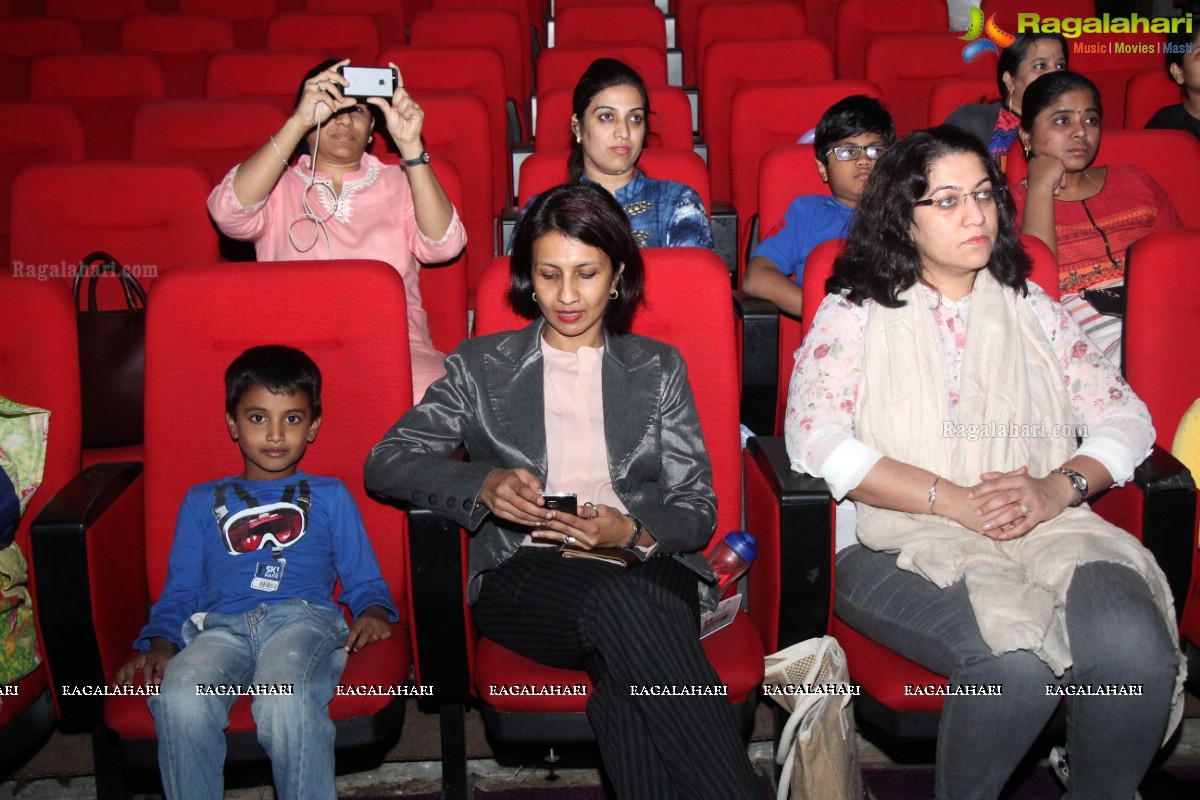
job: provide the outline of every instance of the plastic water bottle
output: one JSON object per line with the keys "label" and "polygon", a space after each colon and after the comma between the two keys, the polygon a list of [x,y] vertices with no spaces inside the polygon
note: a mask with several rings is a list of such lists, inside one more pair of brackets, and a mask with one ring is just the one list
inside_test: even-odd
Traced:
{"label": "plastic water bottle", "polygon": [[716,595],[722,599],[734,583],[747,571],[757,555],[756,541],[750,533],[740,530],[729,532],[723,539],[710,553],[708,560],[717,578]]}

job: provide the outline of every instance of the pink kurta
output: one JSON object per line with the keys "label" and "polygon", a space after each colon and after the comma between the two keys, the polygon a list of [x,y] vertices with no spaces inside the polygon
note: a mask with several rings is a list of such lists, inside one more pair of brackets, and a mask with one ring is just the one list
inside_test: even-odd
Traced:
{"label": "pink kurta", "polygon": [[446,232],[440,240],[429,239],[419,230],[407,177],[399,166],[385,164],[370,154],[364,154],[358,171],[344,175],[341,196],[335,195],[328,175],[319,171],[307,201],[313,214],[324,220],[323,229],[310,219],[301,218],[311,166],[308,156],[301,156],[297,163],[286,170],[268,197],[257,205],[243,206],[231,190],[236,165],[208,198],[208,211],[221,230],[233,239],[254,241],[259,261],[351,259],[376,259],[389,263],[399,272],[405,285],[413,378],[414,403],[419,401],[430,383],[445,374],[444,355],[433,346],[417,280],[420,262],[435,263],[452,259],[464,248],[466,233],[456,211]]}

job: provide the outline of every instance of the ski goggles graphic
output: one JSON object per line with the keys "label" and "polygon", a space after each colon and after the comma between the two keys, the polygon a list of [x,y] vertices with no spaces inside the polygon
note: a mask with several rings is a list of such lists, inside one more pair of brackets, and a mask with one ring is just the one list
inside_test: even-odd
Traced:
{"label": "ski goggles graphic", "polygon": [[[213,511],[225,545],[231,556],[253,552],[268,546],[274,549],[293,545],[306,534],[307,511],[311,504],[311,490],[306,480],[297,484],[286,486],[279,502],[262,505],[239,484],[220,484],[215,487]],[[231,514],[226,504],[227,492],[230,487],[247,508]]]}

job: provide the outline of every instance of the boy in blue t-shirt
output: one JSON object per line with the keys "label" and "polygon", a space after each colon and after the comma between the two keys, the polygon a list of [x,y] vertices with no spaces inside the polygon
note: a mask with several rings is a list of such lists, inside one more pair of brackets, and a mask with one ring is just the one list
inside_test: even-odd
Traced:
{"label": "boy in blue t-shirt", "polygon": [[[114,682],[128,685],[140,671],[148,684],[161,684],[160,693],[148,699],[159,744],[159,763],[166,798],[221,798],[229,710],[240,693],[251,694],[258,739],[271,759],[277,797],[334,799],[334,726],[327,711],[349,654],[389,636],[398,615],[352,496],[340,479],[300,473],[296,467],[321,426],[321,375],[315,363],[299,349],[273,345],[251,348],[236,359],[226,371],[226,420],[231,438],[238,442],[245,465],[240,475],[191,487],[182,503],[171,550],[165,587],[135,645],[143,653],[119,668]],[[356,618],[349,628],[333,594],[338,578],[343,588],[338,599]]]}
{"label": "boy in blue t-shirt", "polygon": [[814,141],[816,167],[823,182],[829,184],[831,195],[810,195],[797,197],[780,220],[755,250],[745,272],[741,287],[747,295],[770,300],[782,311],[797,317],[801,315],[803,270],[808,254],[823,241],[847,236],[854,211],[878,156],[895,141],[894,122],[879,100],[863,95],[854,95],[840,100],[824,112],[816,127]]}

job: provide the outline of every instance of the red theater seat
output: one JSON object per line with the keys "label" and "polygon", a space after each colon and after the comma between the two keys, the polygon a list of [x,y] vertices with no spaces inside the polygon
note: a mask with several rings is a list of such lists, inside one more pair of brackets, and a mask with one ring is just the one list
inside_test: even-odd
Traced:
{"label": "red theater seat", "polygon": [[537,92],[541,92],[555,87],[571,91],[592,62],[601,57],[615,58],[634,68],[647,86],[667,84],[666,56],[664,52],[649,45],[628,45],[558,46],[542,50],[537,59],[536,68]]}
{"label": "red theater seat", "polygon": [[837,77],[844,79],[862,79],[865,75],[865,59],[868,42],[876,36],[913,32],[946,32],[949,28],[948,8],[944,0],[914,0],[905,4],[902,13],[895,13],[896,9],[878,0],[840,0],[837,9],[836,38],[833,50],[836,55]]}
{"label": "red theater seat", "polygon": [[121,50],[128,53],[153,55],[164,65],[167,97],[199,97],[204,95],[204,81],[208,58],[212,52],[234,49],[234,30],[231,23],[222,18],[166,14],[147,14],[127,18],[121,25]]}
{"label": "red theater seat", "polygon": [[262,48],[265,44],[265,33],[267,20],[277,12],[276,0],[178,0],[178,11],[183,14],[218,16],[231,22],[234,26],[237,46],[244,49]]}
{"label": "red theater seat", "polygon": [[982,79],[994,78],[995,66],[991,59],[977,58],[967,65],[961,57],[963,43],[956,33],[943,32],[873,36],[867,44],[864,70],[866,79],[878,85],[892,115],[899,135],[924,127],[927,122],[930,90],[937,81],[944,78],[973,76]]}
{"label": "red theater seat", "polygon": [[1127,81],[1125,97],[1125,127],[1132,129],[1143,128],[1153,115],[1163,107],[1180,103],[1183,99],[1183,90],[1160,67],[1144,69],[1132,74]]}
{"label": "red theater seat", "polygon": [[802,6],[789,0],[775,0],[768,2],[707,3],[699,7],[696,23],[695,57],[698,61],[697,84],[703,87],[706,82],[704,72],[705,67],[704,52],[713,41],[733,39],[766,39],[795,38],[807,35],[807,24]]}
{"label": "red theater seat", "polygon": [[278,13],[268,20],[266,31],[266,46],[268,50],[310,50],[330,53],[331,57],[348,58],[353,65],[374,66],[381,47],[379,29],[373,17],[361,14],[339,13],[310,13]]}
{"label": "red theater seat", "polygon": [[662,11],[654,5],[631,5],[614,7],[602,4],[560,9],[556,7],[555,22],[555,46],[649,45],[666,53],[666,23]]}
{"label": "red theater seat", "polygon": [[[677,149],[690,149],[693,145],[691,106],[686,94],[678,86],[647,86],[651,111],[649,122],[650,131],[643,147],[650,148],[667,147]],[[559,150],[570,145],[573,138],[570,127],[574,87],[550,89],[538,93],[537,102],[538,126],[534,142],[536,151]]]}
{"label": "red theater seat", "polygon": [[73,20],[40,18],[0,18],[0,41],[5,42],[4,51],[0,55],[0,70],[7,77],[0,89],[0,100],[26,100],[29,96],[29,69],[32,56],[55,53],[59,54],[80,52],[83,48],[82,34],[78,25]]}
{"label": "red theater seat", "polygon": [[227,98],[246,97],[269,98],[286,103],[290,110],[294,108],[298,89],[305,75],[329,57],[320,51],[226,51],[212,54],[209,59],[206,73],[205,96],[212,98]]}

